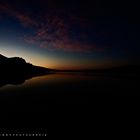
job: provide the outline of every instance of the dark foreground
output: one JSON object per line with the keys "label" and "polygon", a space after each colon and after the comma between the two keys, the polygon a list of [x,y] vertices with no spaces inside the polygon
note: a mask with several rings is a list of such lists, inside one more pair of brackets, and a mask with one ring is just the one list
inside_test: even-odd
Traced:
{"label": "dark foreground", "polygon": [[[84,122],[90,118],[91,114],[96,114],[103,111],[103,107],[106,111],[106,109],[111,108],[112,105],[118,106],[119,102],[115,101],[115,104],[113,100],[119,98],[116,96],[135,96],[140,95],[140,89],[139,84],[140,78],[133,74],[131,75],[117,75],[96,73],[72,73],[62,73],[50,74],[43,76],[34,78],[26,81],[22,84],[4,85],[0,87],[0,107],[1,113],[0,118],[1,126],[1,132],[6,130],[10,131],[18,131],[19,133],[26,132],[33,132],[48,133],[48,128],[53,127],[53,123],[61,123],[62,119],[67,119],[66,124],[69,125],[74,121],[71,120],[78,120],[81,118],[86,120],[81,121]],[[114,110],[114,106],[112,109]]]}

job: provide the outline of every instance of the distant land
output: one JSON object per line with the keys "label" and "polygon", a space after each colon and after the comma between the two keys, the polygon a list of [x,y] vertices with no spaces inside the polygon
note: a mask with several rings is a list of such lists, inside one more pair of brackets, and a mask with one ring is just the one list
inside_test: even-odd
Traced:
{"label": "distant land", "polygon": [[15,85],[24,83],[27,80],[37,76],[41,76],[49,74],[65,72],[68,73],[68,72],[77,73],[89,74],[93,74],[98,75],[96,74],[102,75],[102,74],[106,76],[125,77],[138,78],[140,78],[140,65],[126,66],[117,67],[105,69],[92,69],[74,70],[58,70],[46,68],[38,66],[35,66],[31,64],[26,62],[23,58],[17,57],[13,57],[9,58],[4,56],[0,54],[0,87],[7,84],[15,84]]}
{"label": "distant land", "polygon": [[140,79],[140,65],[125,65],[123,66],[118,66],[110,68],[94,69],[89,69],[73,70],[54,70],[57,72],[64,73],[62,72],[69,73],[67,72],[74,73],[80,73],[86,75],[92,75],[90,74],[97,76],[95,75],[103,76],[114,77],[119,78],[134,79]]}
{"label": "distant land", "polygon": [[3,73],[7,72],[8,75],[14,74],[14,73],[18,75],[19,74],[30,74],[34,75],[39,74],[43,74],[47,73],[51,71],[51,69],[46,68],[38,66],[35,66],[31,64],[26,62],[23,58],[18,57],[14,57],[8,58],[0,54],[0,70],[1,68],[0,72],[5,72]]}
{"label": "distant land", "polygon": [[33,65],[34,64],[28,63],[22,58],[18,57],[13,57],[9,58],[4,56],[0,54],[0,76],[3,71],[4,74],[6,71],[8,75],[14,74],[14,73],[18,75],[19,74],[30,74],[35,75],[46,74],[50,72],[83,72],[104,73],[139,73],[140,71],[140,65],[130,65],[114,67],[110,68],[94,69],[86,69],[73,70],[75,69],[69,70],[60,70],[47,68]]}
{"label": "distant land", "polygon": [[16,57],[8,58],[0,54],[0,86],[2,86],[8,84],[20,84],[25,82],[25,80],[30,79],[33,77],[49,74],[52,72],[52,71],[53,70],[49,69],[43,67],[35,66],[31,64],[26,62],[23,58]]}
{"label": "distant land", "polygon": [[108,68],[93,69],[85,69],[73,70],[75,69],[71,70],[56,70],[54,71],[61,72],[78,72],[93,73],[118,73],[122,74],[120,73],[124,74],[137,73],[137,74],[140,73],[140,65],[127,65],[125,66],[119,66]]}

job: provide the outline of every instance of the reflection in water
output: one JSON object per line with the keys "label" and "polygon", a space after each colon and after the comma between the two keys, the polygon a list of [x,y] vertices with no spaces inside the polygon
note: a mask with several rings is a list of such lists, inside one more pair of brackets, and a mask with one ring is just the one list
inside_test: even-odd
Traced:
{"label": "reflection in water", "polygon": [[[54,73],[56,74],[51,74],[38,77],[35,77],[28,80],[26,79],[21,79],[21,78],[15,81],[15,80],[2,84],[7,86],[5,86],[0,88],[0,93],[7,92],[9,92],[15,94],[15,93],[22,94],[28,94],[30,93],[39,95],[37,96],[46,95],[50,95],[54,94],[58,95],[63,94],[71,94],[77,95],[75,94],[81,95],[79,94],[92,95],[90,94],[97,95],[108,95],[106,94],[113,95],[123,93],[119,91],[124,91],[124,94],[127,94],[127,91],[131,91],[134,93],[135,90],[138,90],[138,81],[134,79],[133,80],[128,78],[123,78],[104,75],[94,74],[93,74],[73,73]],[[7,84],[13,84],[11,85],[5,85]],[[15,84],[15,86],[12,85]]]}
{"label": "reflection in water", "polygon": [[12,76],[8,77],[10,76],[4,76],[0,77],[0,88],[5,86],[8,85],[20,85],[24,83],[25,83],[25,81],[32,79],[32,78],[38,76],[42,76],[40,75],[35,75],[37,76],[33,75],[35,76],[29,75],[20,75],[18,76],[14,75]]}
{"label": "reflection in water", "polygon": [[[0,110],[4,112],[8,112],[8,115],[4,113],[1,113],[0,120],[7,117],[12,116],[9,122],[20,122],[20,123],[25,121],[32,126],[31,121],[35,125],[37,121],[40,127],[40,123],[46,126],[44,122],[48,122],[47,117],[53,112],[55,112],[56,108],[58,109],[58,114],[53,115],[57,118],[61,112],[59,111],[63,106],[67,107],[63,110],[64,115],[67,110],[68,114],[73,113],[73,117],[79,111],[79,105],[85,105],[81,107],[82,114],[83,116],[83,109],[89,110],[90,103],[94,104],[93,110],[99,106],[104,106],[110,99],[106,96],[101,97],[97,99],[96,96],[101,95],[131,95],[139,94],[140,92],[139,85],[139,81],[127,78],[121,78],[105,75],[94,74],[72,73],[58,73],[54,74],[51,74],[33,78],[28,80],[23,79],[24,83],[19,85],[6,85],[6,86],[0,88]],[[88,103],[89,105],[86,109],[85,107]],[[70,108],[66,105],[74,106]],[[59,104],[63,105],[60,108]],[[9,84],[9,81],[5,83]],[[22,83],[21,81],[16,83]],[[11,84],[14,83],[10,81]],[[74,107],[77,105],[78,107]],[[13,126],[16,124],[12,125]]]}
{"label": "reflection in water", "polygon": [[17,79],[13,78],[6,78],[4,79],[0,79],[0,88],[5,86],[9,84],[15,85],[19,85],[24,83],[26,79],[24,78],[15,78]]}
{"label": "reflection in water", "polygon": [[69,86],[74,84],[74,85],[79,82],[82,83],[83,80],[89,80],[90,78],[93,79],[93,77],[86,76],[76,73],[52,73],[42,76],[28,78],[22,77],[17,78],[17,76],[15,80],[15,78],[9,79],[11,78],[2,81],[0,80],[1,85],[0,86],[0,90],[17,89],[21,89],[25,88],[23,89],[29,88],[33,90],[35,88],[42,88],[43,91],[45,88],[60,86],[60,85],[63,86],[68,84]]}

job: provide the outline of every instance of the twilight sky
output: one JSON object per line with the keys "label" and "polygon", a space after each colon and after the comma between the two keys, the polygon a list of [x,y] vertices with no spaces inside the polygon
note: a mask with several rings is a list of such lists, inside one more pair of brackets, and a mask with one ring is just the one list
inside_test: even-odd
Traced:
{"label": "twilight sky", "polygon": [[28,62],[41,66],[52,68],[61,69],[80,69],[99,68],[103,68],[122,65],[133,64],[140,64],[139,30],[139,18],[138,5],[137,7],[132,3],[111,2],[111,3],[95,1],[93,2],[87,0],[83,1],[77,0],[60,0],[62,1],[56,0],[0,0],[0,53],[9,57],[14,56],[18,56],[24,58]]}

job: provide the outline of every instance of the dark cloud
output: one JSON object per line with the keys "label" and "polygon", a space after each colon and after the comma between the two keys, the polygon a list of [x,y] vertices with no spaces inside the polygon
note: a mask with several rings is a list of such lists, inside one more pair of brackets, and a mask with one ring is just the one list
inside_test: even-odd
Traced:
{"label": "dark cloud", "polygon": [[[105,51],[112,47],[116,47],[118,45],[122,44],[126,44],[126,39],[124,39],[124,35],[126,37],[129,30],[124,31],[125,26],[127,26],[127,18],[129,15],[129,10],[130,5],[121,2],[112,2],[88,1],[90,0],[82,1],[78,0],[74,1],[73,0],[69,1],[45,0],[35,0],[37,1],[31,0],[30,1],[24,0],[19,1],[17,0],[10,1],[6,0],[0,5],[0,10],[17,19],[20,23],[26,27],[34,29],[30,35],[25,35],[23,38],[27,43],[36,44],[41,47],[45,48],[52,47],[53,50],[58,49],[66,51],[81,52]],[[124,46],[121,45],[120,48]],[[8,3],[9,5],[5,4]]]}
{"label": "dark cloud", "polygon": [[[72,32],[77,33],[77,37],[75,38],[87,38],[88,34],[85,32],[88,28],[89,24],[91,24],[88,19],[76,16],[71,14],[72,15],[65,16],[62,14],[50,11],[49,12],[45,12],[42,14],[37,14],[35,18],[26,14],[21,11],[23,10],[20,11],[13,7],[8,5],[4,5],[0,4],[0,10],[5,13],[15,18],[23,25],[29,28],[33,28],[33,32],[31,36],[27,36],[27,35],[24,36],[24,40],[28,43],[33,44],[38,44],[39,47],[45,48],[52,47],[51,49],[56,50],[54,49],[61,50],[75,52],[86,52],[99,51],[103,51],[107,48],[96,45],[95,43],[84,42],[81,40],[77,39],[73,40],[73,36],[71,36]],[[74,26],[81,27],[80,31],[72,31],[72,28],[77,28]],[[53,3],[49,4],[51,5],[52,4],[53,6]],[[84,31],[82,31],[83,28]]]}
{"label": "dark cloud", "polygon": [[0,8],[1,12],[5,13],[15,18],[22,24],[25,26],[31,26],[29,27],[34,26],[32,27],[37,26],[37,23],[32,19],[26,15],[22,13],[7,5],[1,5],[0,3]]}

